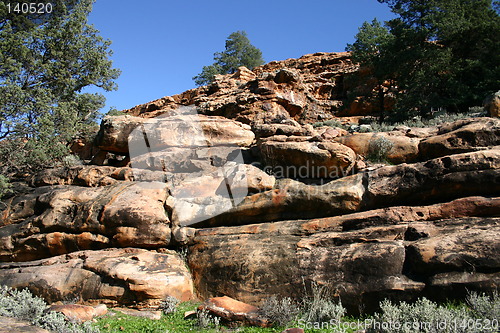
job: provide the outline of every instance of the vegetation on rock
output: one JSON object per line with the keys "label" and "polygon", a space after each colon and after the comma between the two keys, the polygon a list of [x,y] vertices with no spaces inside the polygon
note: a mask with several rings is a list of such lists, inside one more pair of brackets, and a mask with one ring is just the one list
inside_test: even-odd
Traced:
{"label": "vegetation on rock", "polygon": [[238,31],[229,35],[225,44],[225,50],[222,52],[216,52],[214,55],[214,63],[208,66],[204,66],[201,73],[192,78],[198,86],[206,85],[212,82],[217,74],[230,74],[235,72],[240,66],[244,66],[250,69],[252,69],[257,66],[264,64],[261,51],[250,43],[250,42],[245,31]]}
{"label": "vegetation on rock", "polygon": [[428,115],[434,110],[442,109],[453,112],[466,111],[469,107],[480,104],[486,96],[498,90],[500,73],[500,17],[498,9],[498,1],[484,0],[472,1],[466,0],[434,1],[406,0],[378,0],[387,4],[398,17],[383,24],[376,20],[370,23],[366,22],[360,28],[354,43],[347,46],[347,50],[352,51],[354,60],[371,69],[380,86],[380,95],[382,99],[386,89],[381,84],[396,86],[399,91],[395,113],[387,115],[396,121],[418,114],[422,116]]}
{"label": "vegetation on rock", "polygon": [[41,15],[19,15],[8,12],[7,3],[15,3],[15,1],[2,1],[0,5],[0,138],[5,139],[0,146],[0,162],[3,172],[33,170],[53,165],[69,153],[67,143],[72,139],[95,129],[98,110],[104,106],[104,97],[100,94],[84,93],[83,88],[94,86],[108,91],[116,89],[114,81],[120,72],[112,67],[110,45],[110,41],[103,39],[95,28],[87,23],[87,18],[92,8],[92,0],[80,1],[54,1],[52,13]]}
{"label": "vegetation on rock", "polygon": [[52,332],[61,333],[95,333],[100,331],[93,327],[88,323],[81,325],[69,322],[62,313],[54,312],[47,312],[48,307],[45,301],[41,298],[33,295],[27,289],[19,291],[5,286],[0,286],[0,316],[12,317],[29,322],[33,325],[46,329]]}

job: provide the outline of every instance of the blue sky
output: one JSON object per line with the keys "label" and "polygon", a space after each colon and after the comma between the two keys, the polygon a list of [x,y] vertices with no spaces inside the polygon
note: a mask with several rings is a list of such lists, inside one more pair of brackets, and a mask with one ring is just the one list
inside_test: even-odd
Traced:
{"label": "blue sky", "polygon": [[121,69],[122,74],[118,80],[119,90],[103,94],[107,97],[107,106],[101,111],[106,112],[112,107],[122,110],[165,96],[177,94],[195,87],[192,77],[198,74],[204,65],[213,63],[213,53],[224,50],[225,40],[230,33],[239,30],[246,31],[252,44],[261,49],[265,62],[299,57],[305,54],[319,52],[339,52],[344,50],[347,43],[352,43],[358,28],[362,23],[376,17],[380,20],[389,20],[392,16],[387,6],[375,0],[363,0],[299,1],[291,0],[217,1],[180,1],[158,0],[141,1],[121,0],[97,0],[88,21],[101,31],[103,37],[112,41],[114,67]]}

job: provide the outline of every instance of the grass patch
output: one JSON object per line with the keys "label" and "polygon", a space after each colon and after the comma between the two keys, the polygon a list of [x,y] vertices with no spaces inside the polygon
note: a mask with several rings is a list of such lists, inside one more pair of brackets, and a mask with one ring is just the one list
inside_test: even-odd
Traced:
{"label": "grass patch", "polygon": [[243,327],[235,329],[230,329],[221,325],[219,328],[211,327],[200,327],[197,318],[184,320],[184,312],[195,310],[201,303],[185,302],[179,304],[174,312],[162,315],[161,319],[157,320],[152,320],[145,318],[134,317],[110,310],[116,314],[112,316],[106,316],[99,318],[94,325],[103,333],[113,333],[117,332],[132,333],[170,333],[205,332],[209,333],[222,332],[261,333],[280,333],[284,328],[269,328]]}

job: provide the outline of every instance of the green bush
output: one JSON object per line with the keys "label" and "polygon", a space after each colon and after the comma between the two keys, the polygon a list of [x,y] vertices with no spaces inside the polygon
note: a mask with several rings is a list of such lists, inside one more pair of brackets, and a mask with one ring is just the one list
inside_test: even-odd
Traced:
{"label": "green bush", "polygon": [[0,315],[15,318],[29,322],[33,325],[58,333],[96,333],[100,332],[97,328],[93,328],[90,324],[76,325],[78,324],[68,322],[63,314],[55,312],[47,312],[47,305],[44,300],[38,297],[34,296],[26,289],[19,291],[6,286],[0,286]]}
{"label": "green bush", "polygon": [[388,154],[392,149],[394,145],[391,141],[386,138],[382,136],[380,136],[371,140],[369,144],[367,156],[366,156],[368,160],[377,163],[387,163]]}
{"label": "green bush", "polygon": [[367,333],[405,333],[436,332],[463,333],[497,332],[498,328],[500,301],[498,294],[494,294],[491,298],[485,295],[472,294],[468,297],[469,309],[466,305],[454,306],[449,306],[439,305],[425,298],[420,299],[413,304],[402,302],[396,305],[386,300],[381,303],[381,312],[374,315],[371,327],[367,329]]}
{"label": "green bush", "polygon": [[160,305],[159,309],[165,314],[174,313],[177,307],[180,302],[177,298],[171,296],[167,296],[167,297]]}
{"label": "green bush", "polygon": [[339,321],[347,312],[340,302],[335,302],[328,297],[328,292],[326,288],[313,284],[312,287],[312,296],[305,298],[303,306],[303,313],[301,317],[304,321],[312,323],[317,322]]}
{"label": "green bush", "polygon": [[1,200],[3,196],[11,191],[11,184],[9,183],[9,179],[3,175],[0,175],[0,198]]}

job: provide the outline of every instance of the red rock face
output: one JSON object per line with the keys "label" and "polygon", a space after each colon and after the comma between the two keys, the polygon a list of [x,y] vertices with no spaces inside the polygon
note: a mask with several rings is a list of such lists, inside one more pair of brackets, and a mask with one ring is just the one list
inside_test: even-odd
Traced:
{"label": "red rock face", "polygon": [[[345,76],[358,72],[358,66],[351,61],[349,52],[342,53],[317,53],[304,56],[298,59],[290,59],[282,61],[275,61],[255,68],[251,71],[242,67],[237,73],[230,75],[219,75],[211,85],[190,90],[178,95],[166,97],[138,106],[126,111],[130,115],[145,117],[153,117],[177,108],[182,105],[196,105],[202,113],[209,115],[220,115],[249,124],[268,123],[278,123],[281,118],[289,118],[305,123],[309,123],[331,119],[335,113],[345,109],[349,115],[367,115],[366,108],[372,113],[377,109],[372,106],[358,110],[357,104],[352,106],[344,105],[347,101],[347,91],[344,85]],[[371,85],[366,88],[370,91],[375,88]]]}
{"label": "red rock face", "polygon": [[[439,300],[464,297],[466,290],[491,291],[499,288],[500,148],[500,120],[493,118],[471,118],[428,128],[399,127],[384,133],[349,133],[338,125],[314,124],[342,114],[361,114],[377,110],[367,98],[374,90],[368,72],[360,72],[347,53],[320,53],[267,64],[252,71],[242,67],[233,75],[218,76],[213,84],[131,108],[126,116],[104,118],[96,142],[101,151],[93,156],[91,164],[47,169],[30,176],[26,182],[14,181],[16,195],[6,198],[0,208],[0,283],[19,288],[25,287],[53,302],[78,297],[85,302],[150,305],[169,295],[185,301],[194,297],[194,288],[202,299],[226,294],[234,300],[214,298],[209,305],[231,320],[267,325],[255,316],[255,307],[272,295],[303,298],[312,283],[328,287],[351,313],[376,310],[378,302],[386,298],[411,301],[423,296]],[[138,128],[149,128],[146,153],[133,155],[130,150],[130,135]],[[179,106],[195,105],[201,115],[194,115],[204,138],[178,129],[193,120],[193,115],[179,112]],[[229,188],[232,194],[243,193],[238,204],[221,205],[220,195]],[[352,88],[346,78],[350,74],[367,76],[368,85]],[[347,91],[361,94],[353,105],[345,105]],[[386,164],[370,161],[370,154],[383,151]],[[187,251],[185,260],[166,248]],[[357,118],[335,118],[340,122],[353,121]],[[218,168],[230,163],[221,175]],[[391,85],[383,83],[388,95]]]}

